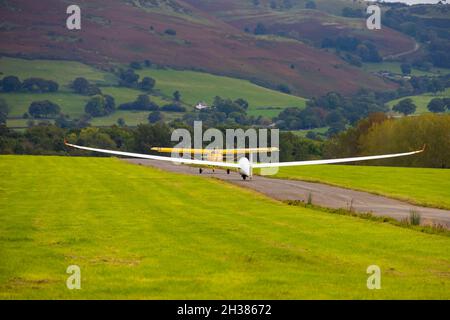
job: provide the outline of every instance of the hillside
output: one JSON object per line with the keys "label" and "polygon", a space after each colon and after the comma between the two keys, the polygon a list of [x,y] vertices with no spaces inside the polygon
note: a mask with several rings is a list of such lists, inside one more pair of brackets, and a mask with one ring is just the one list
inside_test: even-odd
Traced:
{"label": "hillside", "polygon": [[[0,169],[5,175],[0,181],[0,297],[4,299],[210,299],[384,299],[450,299],[448,268],[450,261],[450,237],[427,234],[378,222],[285,205],[249,191],[213,180],[174,174],[124,163],[116,159],[48,157],[1,156]],[[75,264],[81,268],[82,290],[66,290],[65,283],[67,278],[66,267]],[[375,263],[382,269],[382,290],[368,290],[366,268]]]}
{"label": "hillside", "polygon": [[[71,61],[37,60],[28,60],[3,57],[0,61],[0,73],[4,76],[16,76],[22,81],[31,77],[36,77],[56,81],[59,85],[58,92],[49,93],[29,92],[0,92],[0,98],[5,100],[10,107],[7,123],[9,127],[22,128],[27,126],[28,118],[23,118],[23,114],[27,112],[31,103],[35,101],[49,100],[59,105],[63,113],[73,118],[78,118],[84,115],[84,109],[89,97],[75,93],[70,85],[75,78],[82,77],[98,85],[103,93],[112,96],[115,100],[117,106],[123,103],[134,101],[139,95],[149,93],[137,89],[118,86],[118,80],[115,74],[94,68],[82,63]],[[213,75],[207,73],[191,71],[182,71],[169,69],[144,68],[138,71],[140,77],[150,76],[156,80],[156,85],[154,91],[150,93],[151,100],[161,106],[171,102],[173,93],[179,90],[183,104],[190,112],[197,103],[202,101],[211,105],[215,96],[233,99],[244,98],[249,104],[249,115],[272,117],[278,115],[285,107],[295,107],[304,108],[307,99],[262,87],[245,80]],[[117,110],[112,115],[92,119],[91,124],[101,126],[116,124],[119,118],[124,119],[127,125],[134,126],[141,123],[148,123],[149,111],[125,111]],[[184,113],[175,113],[163,112],[167,121],[182,117]]]}
{"label": "hillside", "polygon": [[[293,92],[302,96],[309,97],[331,91],[338,91],[344,93],[353,93],[361,86],[377,90],[393,89],[395,85],[349,65],[334,55],[295,40],[277,37],[265,37],[255,36],[221,20],[209,10],[203,10],[202,1],[161,0],[155,1],[143,0],[79,1],[82,12],[82,31],[69,31],[64,28],[66,2],[57,0],[44,0],[37,2],[18,0],[13,3],[9,1],[0,2],[0,14],[5,18],[0,29],[2,40],[0,44],[0,53],[35,58],[49,58],[81,61],[109,68],[117,63],[128,63],[134,60],[142,61],[147,59],[158,64],[178,68],[202,70],[212,73],[222,74],[234,77],[250,79],[272,87],[282,84],[288,84]],[[45,23],[41,22],[45,11]],[[400,38],[396,38],[398,43],[402,43]]]}
{"label": "hillside", "polygon": [[277,7],[273,8],[272,1],[261,1],[256,5],[250,1],[240,1],[218,0],[212,2],[207,0],[185,0],[193,5],[215,15],[220,19],[241,30],[248,29],[253,30],[258,23],[263,23],[269,33],[282,35],[285,37],[304,41],[320,48],[324,38],[353,37],[363,40],[370,40],[375,44],[383,56],[393,55],[413,49],[415,45],[415,41],[401,33],[385,26],[381,30],[373,31],[367,29],[365,18],[350,18],[342,16],[342,9],[346,7],[360,9],[365,11],[366,6],[360,2],[341,0],[316,1],[317,9],[305,9],[306,1],[277,1]]}

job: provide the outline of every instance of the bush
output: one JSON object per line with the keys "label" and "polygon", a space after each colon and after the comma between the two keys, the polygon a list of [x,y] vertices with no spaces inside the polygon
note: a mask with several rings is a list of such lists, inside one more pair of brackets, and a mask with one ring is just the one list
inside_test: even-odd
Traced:
{"label": "bush", "polygon": [[2,79],[2,88],[4,92],[15,92],[20,90],[22,85],[18,77],[14,76],[8,76]]}
{"label": "bush", "polygon": [[415,112],[417,108],[416,106],[410,98],[402,100],[393,107],[393,111],[404,114],[405,115],[409,115],[415,113]]}
{"label": "bush", "polygon": [[427,107],[430,112],[439,113],[445,112],[446,108],[446,105],[443,99],[437,98],[433,98],[429,103]]}
{"label": "bush", "polygon": [[178,104],[174,103],[170,104],[168,104],[164,105],[161,109],[162,111],[171,112],[186,112],[186,108]]}
{"label": "bush", "polygon": [[29,107],[28,113],[35,118],[44,118],[53,117],[57,116],[60,112],[60,106],[48,100],[43,100],[45,101],[40,101],[32,102]]}
{"label": "bush", "polygon": [[176,36],[177,33],[176,30],[172,29],[167,29],[163,32],[166,34],[172,36]]}
{"label": "bush", "polygon": [[90,115],[94,117],[99,117],[107,115],[115,111],[115,103],[114,98],[108,95],[102,96],[104,95],[94,95],[88,102],[85,107],[85,112]]}
{"label": "bush", "polygon": [[421,221],[421,217],[420,213],[416,210],[410,210],[409,219],[409,223],[412,225],[420,225]]}
{"label": "bush", "polygon": [[121,110],[136,110],[151,111],[155,111],[159,109],[158,105],[150,100],[150,97],[147,95],[141,95],[137,97],[137,99],[133,102],[125,103],[120,105],[119,108]]}
{"label": "bush", "polygon": [[156,123],[163,120],[163,114],[159,111],[155,111],[151,113],[150,113],[148,117],[148,121],[151,123]]}

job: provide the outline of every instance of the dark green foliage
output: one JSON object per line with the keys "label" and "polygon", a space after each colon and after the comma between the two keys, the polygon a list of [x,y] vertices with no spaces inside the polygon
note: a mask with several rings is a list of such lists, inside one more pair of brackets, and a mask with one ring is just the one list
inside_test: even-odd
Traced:
{"label": "dark green foliage", "polygon": [[154,87],[156,83],[155,79],[154,79],[150,77],[144,77],[140,83],[140,89],[144,90],[145,91],[151,91]]}
{"label": "dark green foliage", "polygon": [[268,31],[265,25],[261,22],[257,24],[255,28],[254,33],[256,35],[265,35],[269,32]]}
{"label": "dark green foliage", "polygon": [[8,77],[4,77],[2,81],[2,90],[5,92],[14,92],[19,91],[21,87],[21,83],[18,77],[14,76],[6,76]]}
{"label": "dark green foliage", "polygon": [[132,69],[129,69],[125,70],[121,70],[119,74],[120,81],[119,82],[120,85],[128,87],[133,87],[137,86],[139,78],[139,75],[135,73],[136,72]]}
{"label": "dark green foliage", "polygon": [[402,65],[401,63],[401,70],[403,74],[407,75],[411,74],[412,69],[411,64],[407,63],[403,63]]}
{"label": "dark green foliage", "polygon": [[288,85],[284,84],[281,84],[277,86],[277,90],[284,93],[289,94],[291,93],[291,91]]}
{"label": "dark green foliage", "polygon": [[433,98],[429,103],[427,107],[429,111],[436,113],[440,113],[445,112],[446,108],[446,105],[443,99],[437,98]]}
{"label": "dark green foliage", "polygon": [[85,107],[85,112],[90,115],[94,117],[98,117],[105,116],[115,111],[115,103],[114,98],[108,95],[102,96],[104,95],[94,95],[88,102]]}
{"label": "dark green foliage", "polygon": [[159,108],[157,104],[151,101],[149,96],[147,95],[139,95],[135,101],[133,102],[126,103],[122,104],[118,107],[118,109],[123,110],[134,110],[153,111],[158,110]]}
{"label": "dark green foliage", "polygon": [[181,94],[178,90],[173,93],[173,97],[174,101],[179,102],[181,99]]}
{"label": "dark green foliage", "polygon": [[36,101],[31,103],[29,107],[28,113],[35,118],[48,118],[57,116],[60,112],[60,106],[48,100],[44,100],[42,101]]}
{"label": "dark green foliage", "polygon": [[177,33],[176,30],[172,29],[168,28],[170,29],[167,29],[163,32],[166,34],[172,36],[176,36]]}
{"label": "dark green foliage", "polygon": [[305,4],[305,8],[308,9],[316,9],[317,7],[315,2],[311,0],[307,1]]}
{"label": "dark green foliage", "polygon": [[355,18],[361,18],[365,16],[364,11],[363,13],[362,9],[356,8],[354,9],[350,7],[344,7],[342,11],[342,16],[346,17]]}
{"label": "dark green foliage", "polygon": [[91,84],[87,79],[80,77],[78,78],[77,78],[73,81],[71,86],[74,91],[80,94],[85,95],[91,96],[101,94],[101,90],[95,85]]}
{"label": "dark green foliage", "polygon": [[9,107],[5,100],[1,99],[0,100],[0,125],[3,124],[7,123],[6,122],[9,111]]}
{"label": "dark green foliage", "polygon": [[163,120],[164,119],[163,114],[159,111],[154,111],[149,114],[148,119],[149,123],[156,123]]}
{"label": "dark green foliage", "polygon": [[27,78],[29,79],[25,79],[22,83],[22,89],[29,92],[54,92],[58,91],[59,86],[57,82],[51,80],[47,80],[40,78]]}
{"label": "dark green foliage", "polygon": [[402,100],[393,107],[393,111],[404,114],[405,115],[409,115],[415,113],[415,112],[417,108],[416,106],[411,99],[407,98],[409,99],[404,99]]}
{"label": "dark green foliage", "polygon": [[186,108],[180,105],[181,104],[173,103],[169,103],[171,104],[167,104],[162,107],[161,108],[162,111],[169,112],[186,112]]}

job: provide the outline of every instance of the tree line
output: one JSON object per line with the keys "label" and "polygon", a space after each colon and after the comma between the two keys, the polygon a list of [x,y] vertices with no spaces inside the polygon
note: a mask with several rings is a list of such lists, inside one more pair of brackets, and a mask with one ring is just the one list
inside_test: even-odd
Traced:
{"label": "tree line", "polygon": [[414,117],[405,117],[398,119],[388,117],[382,113],[376,113],[361,121],[354,127],[343,132],[328,141],[324,148],[324,155],[328,157],[342,157],[394,153],[419,150],[426,144],[426,152],[415,156],[383,160],[381,161],[373,161],[367,164],[389,166],[450,168],[450,114],[426,114]]}

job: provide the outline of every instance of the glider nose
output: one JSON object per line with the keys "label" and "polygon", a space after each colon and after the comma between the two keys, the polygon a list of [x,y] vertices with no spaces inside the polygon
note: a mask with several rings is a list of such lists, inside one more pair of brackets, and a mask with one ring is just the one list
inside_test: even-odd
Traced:
{"label": "glider nose", "polygon": [[239,171],[241,175],[249,177],[251,176],[251,171],[250,164],[249,160],[245,157],[244,157],[238,160],[239,167]]}

